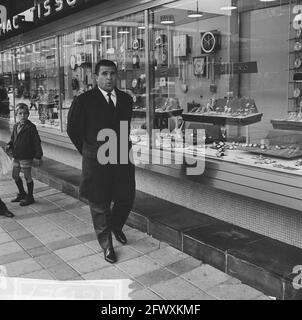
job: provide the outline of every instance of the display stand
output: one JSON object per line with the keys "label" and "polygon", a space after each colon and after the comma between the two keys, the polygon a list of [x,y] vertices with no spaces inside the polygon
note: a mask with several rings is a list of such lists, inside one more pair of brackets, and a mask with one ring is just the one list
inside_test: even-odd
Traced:
{"label": "display stand", "polygon": [[185,122],[186,121],[191,121],[196,122],[209,123],[222,126],[229,125],[235,125],[244,126],[256,123],[260,121],[263,115],[262,113],[258,113],[245,116],[239,116],[233,117],[226,114],[201,114],[187,113],[183,113],[182,116]]}
{"label": "display stand", "polygon": [[302,29],[300,13],[296,12],[295,7],[296,6],[302,5],[302,0],[290,0],[289,7],[290,23],[289,27],[288,44],[289,57],[288,64],[289,77],[288,86],[288,117],[285,119],[275,119],[271,120],[274,129],[285,130],[291,130],[302,131]]}
{"label": "display stand", "polygon": [[[159,129],[164,129],[166,126],[167,120],[172,117],[177,116],[181,116],[183,111],[183,109],[173,109],[175,110],[163,111],[155,111],[154,114],[154,119],[155,127]],[[133,115],[134,117],[145,118],[146,116],[146,109],[144,108],[140,108],[142,109],[133,109]]]}
{"label": "display stand", "polygon": [[215,115],[211,114],[201,114],[187,113],[183,113],[182,116],[184,121],[187,121],[203,123],[210,123],[214,125],[218,125],[221,137],[225,136],[224,126],[229,125],[246,126],[246,142],[249,143],[249,133],[248,126],[255,123],[260,122],[263,115],[262,113],[258,113],[245,116],[240,116],[232,117],[228,115],[224,114]]}
{"label": "display stand", "polygon": [[277,120],[271,120],[271,122],[273,126],[274,129],[285,130],[289,130],[302,131],[302,120],[301,122],[295,121],[283,120],[279,120],[275,119]]}

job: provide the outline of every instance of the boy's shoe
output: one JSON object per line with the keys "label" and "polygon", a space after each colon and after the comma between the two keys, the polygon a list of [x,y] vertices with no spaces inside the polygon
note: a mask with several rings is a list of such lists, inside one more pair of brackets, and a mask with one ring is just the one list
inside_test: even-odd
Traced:
{"label": "boy's shoe", "polygon": [[12,199],[11,201],[12,203],[16,202],[20,202],[21,200],[25,200],[27,196],[26,192],[25,194],[22,194],[18,193],[16,198]]}
{"label": "boy's shoe", "polygon": [[20,206],[26,206],[34,203],[35,201],[33,197],[34,196],[26,196],[26,198],[20,201]]}
{"label": "boy's shoe", "polygon": [[1,216],[10,217],[10,218],[14,217],[14,214],[11,212],[6,208],[2,210],[0,210],[0,214]]}

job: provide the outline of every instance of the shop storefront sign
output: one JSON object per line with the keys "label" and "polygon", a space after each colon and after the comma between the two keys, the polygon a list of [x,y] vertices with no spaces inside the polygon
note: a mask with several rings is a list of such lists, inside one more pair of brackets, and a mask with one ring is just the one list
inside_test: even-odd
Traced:
{"label": "shop storefront sign", "polygon": [[61,17],[64,12],[66,13],[72,9],[78,7],[83,7],[88,5],[98,3],[94,0],[44,0],[44,1],[33,6],[22,12],[16,14],[11,17],[7,17],[5,13],[5,7],[1,5],[0,10],[0,17],[1,21],[0,26],[0,38],[4,35],[8,35],[14,31],[17,32],[23,32],[24,26],[30,24],[34,25],[40,22],[44,22],[48,19],[57,15]]}
{"label": "shop storefront sign", "polygon": [[7,10],[5,6],[4,5],[0,5],[0,22],[2,26],[2,23],[6,22],[7,18]]}
{"label": "shop storefront sign", "polygon": [[1,35],[9,32],[20,28],[21,22],[34,22],[37,20],[44,18],[61,11],[69,7],[75,6],[79,0],[46,0],[43,2],[38,4],[19,14],[15,15],[11,18],[9,18],[3,21],[1,20]]}
{"label": "shop storefront sign", "polygon": [[231,63],[223,63],[215,64],[214,66],[215,74],[219,75],[226,74],[234,74],[253,73],[257,73],[258,71],[257,64],[256,60],[251,62],[247,62]]}

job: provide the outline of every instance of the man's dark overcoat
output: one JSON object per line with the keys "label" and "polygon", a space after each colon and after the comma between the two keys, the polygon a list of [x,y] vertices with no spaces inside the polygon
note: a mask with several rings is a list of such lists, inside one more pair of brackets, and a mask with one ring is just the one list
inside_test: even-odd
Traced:
{"label": "man's dark overcoat", "polygon": [[128,143],[127,151],[131,149],[131,142],[129,142],[130,124],[132,113],[132,98],[127,94],[115,88],[117,99],[116,107],[114,108],[108,104],[105,98],[97,86],[95,88],[82,94],[76,98],[74,100],[68,114],[68,119],[67,132],[74,145],[83,156],[82,163],[82,175],[80,189],[80,195],[92,202],[101,203],[117,199],[126,201],[134,197],[135,189],[135,179],[134,166],[131,162],[124,164],[119,164],[119,151],[118,154],[118,163],[102,165],[98,162],[97,153],[100,146],[106,142],[97,141],[97,137],[100,130],[105,129],[110,129],[114,130],[117,136],[118,146],[118,151],[120,147],[120,121],[128,121],[128,133],[127,138],[123,137],[122,141]]}

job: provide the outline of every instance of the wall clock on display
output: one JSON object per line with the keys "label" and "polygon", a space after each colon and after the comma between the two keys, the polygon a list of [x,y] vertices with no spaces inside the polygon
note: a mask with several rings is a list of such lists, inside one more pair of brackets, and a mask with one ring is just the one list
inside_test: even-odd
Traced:
{"label": "wall clock on display", "polygon": [[136,40],[133,40],[132,46],[133,50],[138,50],[139,48],[139,43],[138,39],[134,39]]}
{"label": "wall clock on display", "polygon": [[160,35],[159,37],[158,35],[155,39],[155,44],[156,46],[160,46],[162,44],[161,39]]}
{"label": "wall clock on display", "polygon": [[139,39],[134,39],[132,45],[132,49],[135,50],[142,50],[144,48],[144,44],[143,39],[141,39],[137,38]]}
{"label": "wall clock on display", "polygon": [[70,58],[70,68],[73,70],[77,69],[76,68],[76,57],[73,55],[71,55]]}
{"label": "wall clock on display", "polygon": [[214,53],[220,46],[220,42],[219,35],[216,33],[208,31],[208,32],[203,33],[201,37],[201,48],[203,53]]}
{"label": "wall clock on display", "polygon": [[159,46],[163,45],[167,43],[167,36],[165,34],[161,34],[161,35],[156,36],[155,41],[155,46]]}

